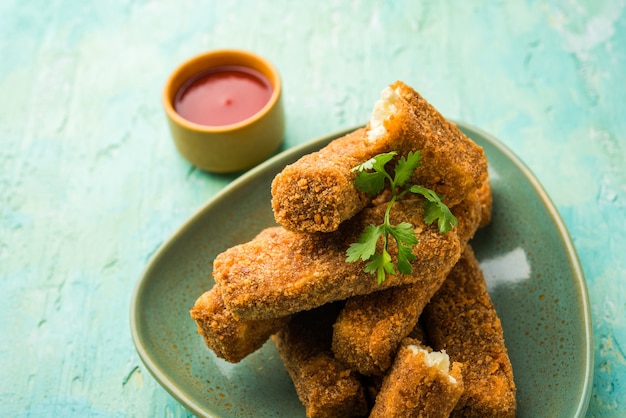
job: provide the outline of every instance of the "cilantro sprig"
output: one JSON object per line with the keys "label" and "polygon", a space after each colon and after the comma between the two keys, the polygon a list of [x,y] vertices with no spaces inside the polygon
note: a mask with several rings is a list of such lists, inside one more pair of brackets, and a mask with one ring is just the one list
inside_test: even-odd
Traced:
{"label": "cilantro sprig", "polygon": [[[392,196],[387,205],[382,225],[368,225],[356,241],[350,245],[346,252],[346,262],[367,261],[364,271],[371,274],[376,274],[378,284],[382,284],[388,274],[397,274],[389,250],[390,236],[395,240],[397,247],[397,269],[400,274],[410,274],[412,270],[411,262],[417,259],[412,252],[412,248],[418,241],[412,225],[406,221],[393,226],[390,221],[390,212],[394,203],[408,193],[419,194],[425,198],[424,207],[424,221],[430,226],[436,219],[440,233],[446,233],[458,225],[458,221],[436,192],[424,187],[408,183],[413,173],[421,164],[421,155],[419,151],[409,152],[407,156],[400,157],[391,176],[385,167],[398,153],[394,151],[388,153],[380,154],[351,169],[358,172],[354,182],[356,187],[363,192],[371,196],[376,196],[389,184]],[[381,237],[383,241],[382,252],[377,252],[377,245]]]}

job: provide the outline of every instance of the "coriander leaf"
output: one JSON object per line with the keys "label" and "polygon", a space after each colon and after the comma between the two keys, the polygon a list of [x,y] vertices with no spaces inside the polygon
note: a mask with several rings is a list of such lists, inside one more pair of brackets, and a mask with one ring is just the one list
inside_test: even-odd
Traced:
{"label": "coriander leaf", "polygon": [[409,222],[403,222],[399,224],[394,226],[390,225],[388,228],[389,234],[390,232],[396,241],[396,242],[400,242],[413,245],[418,243],[417,239],[415,235],[413,227]]}
{"label": "coriander leaf", "polygon": [[351,169],[351,171],[357,171],[361,172],[367,170],[384,171],[384,166],[398,153],[392,150],[392,152],[376,155],[378,156],[373,157],[365,162],[356,166]]}
{"label": "coriander leaf", "polygon": [[426,198],[424,206],[424,220],[429,225],[437,219],[439,231],[443,233],[447,233],[454,227],[458,225],[458,220],[451,212],[447,206],[442,202],[441,197],[434,191],[414,184],[410,189],[411,193],[420,194]]}
{"label": "coriander leaf", "polygon": [[386,272],[388,274],[395,274],[395,270],[391,261],[391,255],[384,248],[382,254],[374,254],[371,259],[366,265],[364,271],[371,274],[376,273],[377,277],[377,281],[380,286],[385,279]]}
{"label": "coriander leaf", "polygon": [[453,215],[447,206],[428,201],[424,203],[425,211],[425,222],[430,225],[437,218],[438,228],[441,233],[445,233],[449,232],[452,228],[458,226],[458,222],[457,218]]}
{"label": "coriander leaf", "polygon": [[[353,168],[351,171],[359,171],[354,181],[355,185],[359,190],[372,196],[376,195],[381,192],[384,187],[385,179],[391,180],[385,169],[385,165],[398,153],[395,152],[388,152],[390,153],[380,154]],[[368,171],[370,170],[375,170],[372,172]]]}
{"label": "coriander leaf", "polygon": [[386,176],[378,172],[359,172],[357,176],[354,181],[355,186],[361,191],[371,196],[374,196],[381,192],[384,187],[385,183]]}
{"label": "coriander leaf", "polygon": [[397,244],[398,250],[398,256],[397,263],[399,272],[403,274],[409,274],[413,271],[410,262],[415,260],[416,258],[412,252],[412,246],[418,243],[418,241],[415,235],[413,227],[410,223],[404,222],[397,225],[388,227],[389,232],[394,238]]}
{"label": "coriander leaf", "polygon": [[420,186],[416,185],[412,185],[409,190],[411,191],[409,192],[416,194],[420,194],[429,201],[432,202],[437,202],[437,201],[441,202],[441,198],[440,197],[437,193],[430,189]]}
{"label": "coriander leaf", "polygon": [[402,156],[396,165],[395,170],[394,185],[398,187],[404,186],[405,184],[411,177],[416,168],[418,168],[421,164],[421,155],[419,151],[415,152],[411,151],[406,158]]}
{"label": "coriander leaf", "polygon": [[412,270],[412,266],[411,266],[410,262],[415,260],[416,258],[412,251],[412,247],[404,244],[398,244],[398,258],[397,263],[398,269],[401,274],[411,274]]}
{"label": "coriander leaf", "polygon": [[368,225],[359,237],[356,242],[351,244],[346,252],[347,257],[346,262],[354,262],[360,260],[367,261],[375,254],[377,242],[384,232],[383,226]]}

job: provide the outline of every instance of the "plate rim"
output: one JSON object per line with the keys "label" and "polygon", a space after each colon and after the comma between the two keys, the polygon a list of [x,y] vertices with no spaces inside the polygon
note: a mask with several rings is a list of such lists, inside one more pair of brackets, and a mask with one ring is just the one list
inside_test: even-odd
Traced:
{"label": "plate rim", "polygon": [[[188,410],[200,416],[208,416],[207,411],[191,399],[162,369],[150,355],[144,345],[140,329],[140,323],[138,299],[148,282],[149,274],[154,268],[158,261],[186,230],[212,206],[231,190],[246,182],[279,160],[289,159],[301,154],[309,148],[315,148],[317,144],[332,140],[364,126],[361,124],[323,135],[280,152],[233,180],[197,209],[161,243],[157,249],[149,258],[133,288],[129,310],[130,318],[130,331],[133,343],[141,360],[150,373],[162,387]],[[489,133],[468,123],[452,120],[460,129],[472,131],[481,136],[516,165],[537,194],[553,221],[567,255],[572,272],[572,278],[581,294],[583,325],[585,340],[585,360],[584,381],[580,398],[576,410],[575,417],[584,417],[589,405],[593,384],[594,362],[592,320],[589,297],[586,279],[576,250],[568,230],[556,206],[537,178],[526,164],[506,145]]]}

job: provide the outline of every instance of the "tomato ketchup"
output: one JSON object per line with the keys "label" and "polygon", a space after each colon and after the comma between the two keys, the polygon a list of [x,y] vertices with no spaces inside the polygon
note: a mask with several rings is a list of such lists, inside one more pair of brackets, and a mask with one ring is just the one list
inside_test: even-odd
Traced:
{"label": "tomato ketchup", "polygon": [[235,124],[251,117],[260,111],[269,101],[273,92],[271,84],[265,76],[256,70],[241,66],[222,66],[202,72],[192,77],[185,82],[178,91],[174,99],[174,108],[179,115],[192,122],[207,126],[222,126]]}

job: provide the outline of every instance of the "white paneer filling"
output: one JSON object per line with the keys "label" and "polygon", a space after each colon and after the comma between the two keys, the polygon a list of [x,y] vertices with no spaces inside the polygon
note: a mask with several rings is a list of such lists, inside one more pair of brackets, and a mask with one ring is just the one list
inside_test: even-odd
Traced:
{"label": "white paneer filling", "polygon": [[386,132],[384,125],[384,121],[392,114],[396,112],[396,104],[401,98],[397,90],[392,90],[389,86],[382,90],[379,101],[377,100],[372,111],[369,123],[369,129],[367,133],[367,139],[372,142],[374,142],[384,135]]}
{"label": "white paneer filling", "polygon": [[411,349],[414,354],[418,354],[420,352],[424,353],[425,362],[428,367],[435,367],[444,373],[447,374],[449,379],[452,384],[456,384],[456,379],[450,375],[449,376],[450,362],[449,357],[445,351],[445,350],[431,352],[419,346],[415,345],[408,345],[407,348]]}

